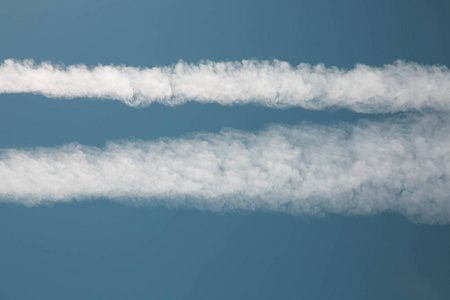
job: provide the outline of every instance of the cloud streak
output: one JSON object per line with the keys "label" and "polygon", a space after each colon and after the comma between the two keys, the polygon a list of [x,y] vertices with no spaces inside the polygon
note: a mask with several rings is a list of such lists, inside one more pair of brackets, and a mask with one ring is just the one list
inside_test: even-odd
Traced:
{"label": "cloud streak", "polygon": [[85,146],[74,143],[54,148],[4,149],[0,153],[0,201],[23,204],[28,206],[93,198],[106,198],[119,202],[143,205],[165,205],[171,207],[186,207],[217,212],[236,211],[264,211],[316,216],[331,213],[350,215],[367,215],[384,212],[399,213],[414,221],[430,223],[450,223],[450,122],[448,116],[437,114],[387,119],[383,121],[361,121],[356,124],[341,123],[335,126],[324,126],[305,124],[296,127],[274,126],[257,133],[248,133],[226,129],[219,134],[201,133],[178,139],[163,139],[151,142],[137,141],[110,142],[103,148]]}
{"label": "cloud streak", "polygon": [[363,113],[389,113],[402,111],[431,109],[450,112],[450,72],[446,66],[430,66],[409,62],[398,61],[393,64],[380,67],[372,67],[360,64],[349,70],[334,68],[327,68],[321,64],[314,66],[303,64],[293,67],[288,63],[276,60],[268,61],[244,60],[240,62],[218,62],[206,61],[196,64],[189,64],[181,61],[171,66],[148,68],[139,68],[109,65],[92,67],[81,65],[64,66],[45,62],[37,64],[30,60],[5,60],[0,67],[0,93],[28,93],[41,94],[51,98],[61,98],[70,99],[83,97],[119,100],[131,106],[146,106],[156,102],[171,106],[193,101],[226,105],[243,104],[254,104],[272,107],[301,107],[306,109],[317,110],[328,108],[345,108]]}

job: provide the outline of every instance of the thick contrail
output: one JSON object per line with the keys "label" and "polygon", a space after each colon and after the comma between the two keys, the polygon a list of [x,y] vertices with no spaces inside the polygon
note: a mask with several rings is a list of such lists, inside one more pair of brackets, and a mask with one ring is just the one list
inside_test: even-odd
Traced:
{"label": "thick contrail", "polygon": [[84,65],[63,66],[45,62],[37,65],[31,60],[20,61],[6,60],[0,67],[0,93],[30,93],[41,94],[51,98],[73,98],[82,97],[118,100],[132,106],[145,106],[157,102],[167,105],[177,105],[192,101],[227,105],[251,103],[271,107],[301,107],[314,110],[329,108],[344,108],[364,113],[389,113],[401,111],[430,109],[450,111],[450,72],[446,66],[430,66],[399,61],[382,67],[371,67],[360,64],[350,70],[327,68],[322,64],[315,66],[304,64],[294,67],[288,63],[275,60],[269,61],[245,60],[241,62],[215,62],[207,61],[196,64],[180,62],[172,66],[148,68],[138,68],[122,66],[98,66],[89,68]]}
{"label": "thick contrail", "polygon": [[187,207],[215,211],[263,211],[318,215],[329,213],[366,215],[383,212],[400,213],[414,221],[433,223],[450,223],[450,118],[446,115],[425,115],[378,121],[362,121],[354,125],[344,123],[334,126],[303,125],[296,127],[275,126],[255,134],[229,130],[216,134],[200,134],[178,139],[164,139],[152,142],[130,141],[109,143],[103,149],[75,144],[54,148],[5,149],[0,152],[0,201],[33,205],[101,197],[120,202],[147,205],[166,205],[170,207]]}

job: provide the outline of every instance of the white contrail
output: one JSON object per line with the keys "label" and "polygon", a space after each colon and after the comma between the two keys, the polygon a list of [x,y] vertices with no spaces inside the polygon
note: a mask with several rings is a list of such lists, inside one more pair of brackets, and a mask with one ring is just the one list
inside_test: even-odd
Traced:
{"label": "white contrail", "polygon": [[187,207],[215,211],[265,211],[317,215],[331,213],[365,215],[383,212],[397,212],[414,221],[433,223],[450,223],[450,122],[448,116],[425,115],[378,121],[362,121],[354,125],[344,123],[334,126],[303,125],[296,127],[275,126],[255,134],[229,130],[216,134],[203,133],[179,139],[163,139],[151,142],[137,141],[111,142],[102,149],[76,144],[71,144],[56,148],[5,149],[0,152],[0,201],[18,203],[31,206],[43,203],[61,202],[101,197],[120,202],[147,205],[166,205],[170,207]]}
{"label": "white contrail", "polygon": [[398,61],[393,64],[380,67],[372,67],[360,64],[350,70],[327,68],[321,64],[314,66],[303,64],[293,68],[289,63],[278,61],[267,61],[245,60],[241,62],[218,62],[206,61],[196,64],[180,62],[172,66],[148,68],[138,68],[122,66],[102,65],[89,68],[84,65],[63,66],[45,62],[37,65],[31,60],[18,61],[6,59],[0,67],[0,93],[30,93],[41,94],[53,98],[73,98],[82,97],[118,100],[132,106],[145,106],[157,102],[167,105],[177,105],[192,101],[227,105],[252,103],[270,107],[301,107],[314,110],[329,108],[345,108],[364,113],[389,113],[401,111],[430,109],[450,111],[450,72],[446,66],[430,66],[409,62]]}

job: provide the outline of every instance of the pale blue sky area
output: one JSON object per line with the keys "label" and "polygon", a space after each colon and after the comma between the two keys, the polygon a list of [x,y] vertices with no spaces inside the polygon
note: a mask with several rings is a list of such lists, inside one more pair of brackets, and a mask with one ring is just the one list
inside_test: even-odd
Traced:
{"label": "pale blue sky area", "polygon": [[[450,299],[450,226],[415,224],[398,215],[385,214],[367,217],[330,216],[315,218],[262,213],[221,215],[193,210],[125,206],[101,198],[90,201],[29,208],[11,204],[0,204],[0,299],[437,299]],[[202,60],[281,59],[295,65],[301,62],[351,68],[357,63],[379,66],[401,59],[421,63],[450,65],[450,1],[356,1],[263,1],[259,0],[221,1],[31,1],[7,0],[0,3],[0,59],[15,58],[69,64],[122,64],[147,67],[176,63],[180,59],[191,62]],[[314,112],[301,109],[277,110],[254,106],[227,107],[192,103],[176,107],[157,105],[136,109],[117,102],[82,99],[61,101],[34,95],[2,95],[0,99],[0,148],[52,146],[73,142],[102,147],[106,141],[131,138],[150,140],[168,136],[176,137],[200,131],[216,132],[225,127],[254,132],[274,123],[295,125],[304,121],[332,126],[337,122],[352,122],[365,118],[381,119],[384,115],[365,115],[343,110]]]}

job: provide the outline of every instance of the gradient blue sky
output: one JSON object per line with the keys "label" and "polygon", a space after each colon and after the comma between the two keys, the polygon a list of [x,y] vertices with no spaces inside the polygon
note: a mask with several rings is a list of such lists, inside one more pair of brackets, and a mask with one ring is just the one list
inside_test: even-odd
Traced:
{"label": "gradient blue sky", "polygon": [[[385,214],[368,217],[346,217],[331,215],[319,219],[266,213],[240,214],[216,214],[183,209],[132,207],[98,199],[93,201],[28,208],[11,204],[0,204],[0,299],[341,299],[449,299],[450,293],[450,226],[414,224],[397,215]],[[181,59],[191,63],[203,60],[281,59],[295,65],[301,62],[351,68],[357,63],[379,66],[401,59],[421,63],[450,65],[450,1],[248,1],[33,1],[7,0],[0,3],[0,59],[15,58],[69,64],[120,64],[149,67],[172,64]],[[55,101],[37,95],[1,94],[0,99],[0,148],[51,146],[72,142],[102,147],[106,141],[130,138],[149,140],[201,131],[216,132],[225,127],[249,131],[260,130],[273,123],[294,125],[304,121],[332,126],[340,121],[353,122],[362,119],[381,119],[387,116],[360,114],[344,110],[312,112],[298,108],[277,110],[252,105],[227,107],[192,103],[172,108],[156,104],[136,110],[118,102],[81,99],[74,101]]]}

